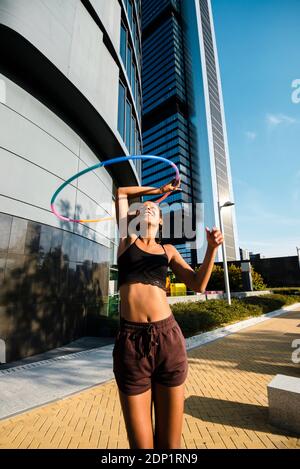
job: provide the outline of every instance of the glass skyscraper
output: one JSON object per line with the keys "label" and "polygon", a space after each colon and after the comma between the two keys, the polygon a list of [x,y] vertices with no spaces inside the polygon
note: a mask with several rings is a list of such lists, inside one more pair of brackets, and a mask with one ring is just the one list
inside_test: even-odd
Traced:
{"label": "glass skyscraper", "polygon": [[[177,202],[176,209],[191,215],[193,228],[196,234],[195,239],[189,239],[183,234],[182,238],[175,237],[171,227],[170,240],[189,264],[194,265],[203,261],[206,247],[205,226],[219,226],[218,201],[222,204],[228,200],[234,201],[233,196],[221,84],[210,0],[142,0],[142,79],[143,101],[142,117],[143,153],[161,156],[172,160],[179,168],[182,192],[175,192],[166,201],[170,204]],[[239,259],[235,214],[234,207],[222,209],[227,260]],[[170,181],[174,176],[172,167],[143,160],[142,171],[142,185],[161,185]],[[221,260],[222,252],[219,248],[216,260]],[[143,200],[152,199],[150,195]]]}

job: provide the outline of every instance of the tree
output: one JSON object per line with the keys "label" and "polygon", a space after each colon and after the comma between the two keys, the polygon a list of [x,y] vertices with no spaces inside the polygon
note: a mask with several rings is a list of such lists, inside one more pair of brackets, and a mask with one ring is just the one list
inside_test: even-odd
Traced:
{"label": "tree", "polygon": [[[212,290],[220,290],[225,291],[224,276],[224,269],[218,265],[214,265],[212,271],[211,276],[206,289],[207,291]],[[230,287],[231,291],[243,291],[242,274],[241,267],[237,266],[233,264],[228,264],[228,271]],[[252,268],[252,276],[253,290],[265,290],[267,287],[262,276]],[[195,270],[197,271],[199,268],[198,266]]]}

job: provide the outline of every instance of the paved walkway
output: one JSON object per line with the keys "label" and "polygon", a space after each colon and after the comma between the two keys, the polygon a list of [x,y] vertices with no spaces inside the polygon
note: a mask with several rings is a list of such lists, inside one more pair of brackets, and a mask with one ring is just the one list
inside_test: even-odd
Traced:
{"label": "paved walkway", "polygon": [[[240,331],[223,338],[189,351],[189,372],[186,384],[184,422],[182,440],[182,448],[300,448],[300,438],[292,435],[268,424],[267,393],[267,385],[275,375],[279,373],[300,377],[300,366],[291,362],[292,341],[300,336],[300,307],[296,310]],[[116,383],[113,379],[105,383],[58,401],[5,420],[0,421],[0,448],[128,448],[125,426],[120,406]]]}
{"label": "paved walkway", "polygon": [[24,365],[0,371],[0,419],[22,412],[27,410],[65,397],[96,385],[106,382],[114,377],[112,370],[112,351],[113,345],[108,345],[102,347],[84,351]]}
{"label": "paved walkway", "polygon": [[76,354],[81,352],[102,347],[113,343],[114,341],[113,337],[96,337],[84,336],[69,343],[63,346],[52,349],[48,351],[27,357],[21,359],[13,362],[5,363],[0,363],[0,375],[3,370],[7,370],[13,368],[27,365],[40,362],[45,360],[49,361],[50,360],[59,358],[68,355]]}

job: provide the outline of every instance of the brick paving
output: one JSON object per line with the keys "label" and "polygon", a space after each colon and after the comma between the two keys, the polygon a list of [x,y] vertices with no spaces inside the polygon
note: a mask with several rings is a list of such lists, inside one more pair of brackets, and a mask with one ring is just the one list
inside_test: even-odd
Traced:
{"label": "brick paving", "polygon": [[[294,435],[268,424],[267,385],[277,373],[300,377],[300,366],[291,362],[291,355],[293,350],[291,346],[293,340],[300,337],[300,307],[296,310],[240,331],[224,338],[188,351],[189,371],[185,391],[185,405],[182,441],[182,448],[300,448],[300,436]],[[5,420],[0,421],[0,448],[129,448],[115,380],[112,380],[74,395]]]}

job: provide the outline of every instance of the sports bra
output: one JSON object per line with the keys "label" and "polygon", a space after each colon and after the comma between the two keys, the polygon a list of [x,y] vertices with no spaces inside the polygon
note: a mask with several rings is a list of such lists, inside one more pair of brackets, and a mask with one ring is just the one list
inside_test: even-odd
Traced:
{"label": "sports bra", "polygon": [[169,263],[168,256],[164,247],[165,253],[163,254],[155,254],[149,253],[139,248],[136,244],[136,239],[118,258],[117,262],[118,268],[118,289],[122,284],[127,283],[138,282],[155,285],[167,291],[166,284],[166,279]]}

